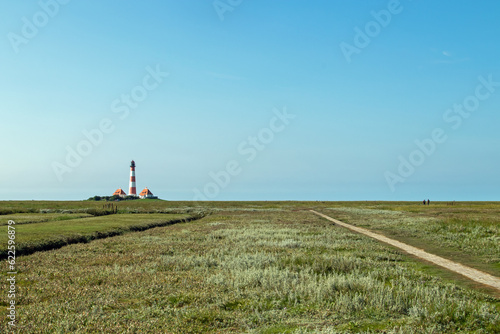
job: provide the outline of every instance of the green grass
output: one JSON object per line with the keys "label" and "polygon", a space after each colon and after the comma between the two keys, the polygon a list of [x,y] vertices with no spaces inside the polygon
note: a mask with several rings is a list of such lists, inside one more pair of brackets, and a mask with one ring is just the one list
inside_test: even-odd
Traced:
{"label": "green grass", "polygon": [[187,202],[171,202],[154,199],[139,200],[118,202],[92,201],[0,201],[0,220],[3,215],[18,213],[87,213],[88,211],[103,210],[105,205],[112,204],[118,206],[118,213],[181,213],[188,209],[192,210],[192,206]]}
{"label": "green grass", "polygon": [[[112,215],[64,220],[59,219],[45,222],[26,224],[15,224],[16,246],[16,255],[30,254],[36,251],[58,248],[65,245],[80,242],[86,242],[96,239],[111,236],[118,235],[128,231],[141,230],[156,226],[165,225],[174,222],[191,218],[186,214],[122,214],[118,215]],[[7,225],[4,228],[5,233],[0,234],[0,244],[7,245],[8,238],[7,229]],[[2,252],[3,257],[6,257],[7,246]]]}
{"label": "green grass", "polygon": [[500,203],[461,203],[451,206],[444,203],[437,203],[427,206],[412,204],[388,206],[384,205],[370,205],[354,207],[339,207],[323,208],[323,212],[351,224],[367,228],[381,233],[433,253],[496,275],[500,277]]}
{"label": "green grass", "polygon": [[2,215],[0,217],[0,225],[7,225],[9,220],[13,220],[17,224],[25,224],[45,222],[52,221],[57,221],[91,217],[93,215],[86,213],[25,213],[14,213],[16,214]]}
{"label": "green grass", "polygon": [[[106,333],[139,332],[198,333],[202,332],[223,333],[249,332],[254,333],[494,333],[500,332],[500,300],[487,294],[458,286],[439,276],[429,274],[421,263],[388,246],[334,225],[306,211],[292,211],[311,207],[332,214],[336,212],[360,224],[372,215],[360,216],[345,209],[334,211],[326,208],[344,208],[377,209],[378,205],[390,206],[394,204],[360,203],[225,202],[196,204],[195,210],[211,210],[212,214],[202,219],[70,246],[18,258],[18,273],[19,332],[40,333],[53,332],[68,333],[101,332]],[[139,210],[176,210],[188,207],[186,203],[164,202],[164,206],[155,203]],[[120,218],[144,216],[137,215],[119,215],[82,219],[109,222]],[[0,318],[5,318],[5,308],[1,307]],[[404,216],[420,213],[406,210]],[[415,206],[395,203],[412,210]],[[0,299],[5,307],[6,298],[3,294]],[[79,219],[60,222],[69,224]],[[28,224],[21,227],[31,227],[39,224]],[[373,211],[371,215],[387,214]],[[5,321],[1,326],[8,329]]]}

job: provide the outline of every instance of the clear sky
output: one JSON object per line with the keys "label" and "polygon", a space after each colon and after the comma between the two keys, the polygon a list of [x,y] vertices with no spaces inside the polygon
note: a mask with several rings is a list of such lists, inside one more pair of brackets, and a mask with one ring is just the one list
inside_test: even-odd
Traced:
{"label": "clear sky", "polygon": [[1,155],[0,199],[83,199],[95,195],[111,195],[119,186],[127,191],[130,160],[135,159],[138,191],[147,186],[162,199],[273,200],[500,200],[500,32],[500,1],[415,0],[367,1],[169,0],[125,1],[41,0],[43,1],[0,1],[0,123]]}

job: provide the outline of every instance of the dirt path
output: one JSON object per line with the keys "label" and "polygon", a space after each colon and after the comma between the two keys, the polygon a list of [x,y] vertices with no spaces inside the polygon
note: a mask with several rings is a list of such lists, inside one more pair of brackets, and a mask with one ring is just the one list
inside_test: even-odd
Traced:
{"label": "dirt path", "polygon": [[449,260],[433,254],[428,253],[425,251],[398,241],[370,231],[366,229],[347,224],[310,209],[311,212],[348,229],[368,236],[396,247],[408,253],[457,273],[477,282],[494,288],[500,291],[500,278],[491,275]]}

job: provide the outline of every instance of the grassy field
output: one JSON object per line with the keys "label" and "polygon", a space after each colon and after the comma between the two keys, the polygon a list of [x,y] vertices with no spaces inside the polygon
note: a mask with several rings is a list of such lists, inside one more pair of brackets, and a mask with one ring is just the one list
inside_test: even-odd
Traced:
{"label": "grassy field", "polygon": [[[58,248],[64,245],[80,242],[86,242],[100,238],[118,235],[130,231],[143,230],[155,226],[165,225],[174,222],[191,218],[186,214],[120,214],[95,217],[91,217],[68,219],[61,220],[57,219],[37,223],[14,225],[16,228],[16,254],[21,255],[29,254],[37,251]],[[8,237],[7,232],[0,235],[0,244],[7,245]],[[4,259],[6,256],[7,246],[2,253]]]}
{"label": "grassy field", "polygon": [[[203,332],[224,333],[244,332],[263,333],[500,333],[500,300],[494,294],[453,283],[453,276],[441,275],[440,271],[429,270],[429,266],[369,238],[350,232],[304,210],[312,208],[342,220],[432,248],[445,245],[443,252],[458,254],[480,266],[494,270],[498,264],[498,237],[500,203],[461,203],[452,207],[442,203],[427,207],[413,203],[365,202],[211,202],[203,203],[148,201],[119,204],[119,215],[56,220],[64,209],[75,215],[96,208],[99,204],[88,202],[13,202],[0,203],[1,209],[41,215],[55,214],[50,220],[20,225],[16,239],[21,242],[50,240],[67,234],[92,233],[102,229],[119,229],[151,222],[173,214],[210,213],[200,219],[68,246],[17,258],[19,333],[73,332],[138,333],[142,332],[195,333]],[[4,319],[7,299],[5,292],[0,300]],[[9,329],[5,320],[0,328]],[[1,223],[9,216],[0,216]]]}
{"label": "grassy field", "polygon": [[418,205],[397,205],[391,206],[371,205],[352,207],[329,208],[323,212],[333,215],[339,219],[351,224],[367,228],[408,243],[431,252],[468,265],[500,277],[500,205],[496,203],[459,203],[452,206],[446,203],[437,203],[430,206]]}
{"label": "grassy field", "polygon": [[68,220],[71,219],[92,217],[92,215],[87,213],[47,213],[43,214],[37,213],[16,213],[14,214],[4,215],[0,215],[2,219],[0,222],[0,226],[7,225],[9,220],[12,220],[16,222],[16,224],[27,224],[54,221]]}

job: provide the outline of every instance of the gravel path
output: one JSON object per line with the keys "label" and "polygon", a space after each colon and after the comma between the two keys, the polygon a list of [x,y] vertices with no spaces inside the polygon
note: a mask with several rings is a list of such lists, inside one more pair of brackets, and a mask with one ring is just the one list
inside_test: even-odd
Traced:
{"label": "gravel path", "polygon": [[462,275],[474,281],[494,288],[500,291],[500,278],[494,276],[449,260],[433,254],[428,253],[425,251],[398,241],[370,231],[366,229],[347,224],[310,209],[311,212],[348,229],[368,236],[396,247],[406,252],[450,270]]}

